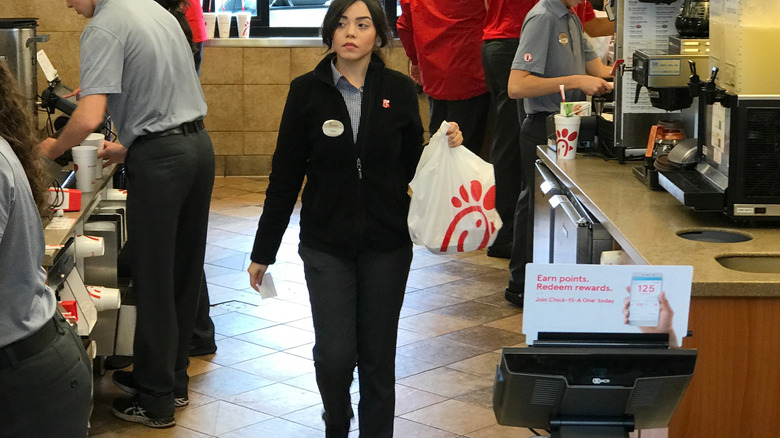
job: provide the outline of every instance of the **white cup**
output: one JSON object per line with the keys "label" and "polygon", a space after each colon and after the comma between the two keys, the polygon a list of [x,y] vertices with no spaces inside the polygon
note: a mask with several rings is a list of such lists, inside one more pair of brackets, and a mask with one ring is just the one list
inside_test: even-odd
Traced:
{"label": "white cup", "polygon": [[212,12],[204,12],[203,14],[206,26],[206,35],[208,39],[212,39],[215,35],[216,21],[217,14]]}
{"label": "white cup", "polygon": [[229,38],[232,13],[220,12],[215,15],[217,15],[217,25],[219,34],[219,38]]}
{"label": "white cup", "polygon": [[95,306],[97,311],[112,310],[120,309],[121,303],[120,290],[115,288],[111,288],[99,286],[91,286],[87,285],[86,288],[89,296]]}
{"label": "white cup", "polygon": [[[102,150],[103,148],[105,137],[103,134],[97,133],[91,133],[81,142],[81,146],[96,146],[98,151]],[[98,158],[96,153],[96,165],[94,177],[94,181],[100,180],[103,176],[103,158]]]}
{"label": "white cup", "polygon": [[83,192],[91,192],[95,190],[95,176],[97,156],[97,147],[93,146],[76,146],[71,149],[75,169],[77,189]]}
{"label": "white cup", "polygon": [[94,257],[104,256],[105,251],[104,238],[99,236],[77,235],[75,238],[74,245],[75,255],[77,258]]}
{"label": "white cup", "polygon": [[240,38],[249,38],[250,32],[250,28],[251,12],[240,12],[236,14],[237,19],[238,33]]}
{"label": "white cup", "polygon": [[580,116],[576,116],[566,117],[556,113],[555,118],[556,141],[557,159],[574,159],[577,151],[577,145],[579,141]]}

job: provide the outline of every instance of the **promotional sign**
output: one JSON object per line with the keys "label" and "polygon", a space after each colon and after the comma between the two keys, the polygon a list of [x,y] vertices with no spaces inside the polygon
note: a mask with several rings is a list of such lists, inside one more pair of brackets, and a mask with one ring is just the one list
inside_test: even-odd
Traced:
{"label": "promotional sign", "polygon": [[526,273],[523,320],[523,329],[529,345],[543,332],[670,333],[670,345],[680,346],[687,330],[693,268],[689,266],[603,265],[571,264],[532,264],[527,264]]}

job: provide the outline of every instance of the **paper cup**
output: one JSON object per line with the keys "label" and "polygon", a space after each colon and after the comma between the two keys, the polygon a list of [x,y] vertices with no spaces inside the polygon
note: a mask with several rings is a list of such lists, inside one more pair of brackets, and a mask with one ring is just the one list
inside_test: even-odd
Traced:
{"label": "paper cup", "polygon": [[249,38],[250,34],[250,28],[251,12],[240,12],[236,14],[239,38]]}
{"label": "paper cup", "polygon": [[97,311],[111,310],[115,310],[119,309],[121,305],[120,290],[115,288],[111,288],[99,286],[91,286],[87,285],[86,288],[89,295]]}
{"label": "paper cup", "polygon": [[77,187],[81,192],[91,192],[95,190],[96,185],[95,178],[97,155],[97,147],[93,146],[76,146],[71,149],[75,171]]}
{"label": "paper cup", "polygon": [[[103,148],[105,137],[103,134],[97,133],[91,133],[81,142],[81,146],[96,146],[98,151],[102,150]],[[96,153],[96,163],[94,178],[95,181],[100,180],[103,176],[103,159],[98,157]]]}
{"label": "paper cup", "polygon": [[211,39],[215,37],[215,33],[217,13],[205,12],[203,14],[206,26],[206,38]]}
{"label": "paper cup", "polygon": [[103,256],[105,251],[104,238],[98,236],[80,235],[75,236],[75,255],[77,258],[94,257]]}
{"label": "paper cup", "polygon": [[220,12],[216,14],[217,16],[217,25],[219,34],[219,38],[229,38],[232,15],[231,13]]}
{"label": "paper cup", "polygon": [[555,115],[556,141],[557,159],[574,159],[575,157],[579,140],[580,116],[565,117],[558,114]]}

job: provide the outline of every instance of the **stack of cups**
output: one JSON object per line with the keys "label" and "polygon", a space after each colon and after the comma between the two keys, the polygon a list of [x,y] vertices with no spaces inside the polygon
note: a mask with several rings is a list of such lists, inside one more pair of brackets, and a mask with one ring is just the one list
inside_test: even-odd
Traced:
{"label": "stack of cups", "polygon": [[232,14],[227,12],[218,12],[216,15],[217,21],[217,25],[219,34],[219,38],[229,38]]}
{"label": "stack of cups", "polygon": [[77,189],[83,192],[90,192],[94,191],[96,186],[95,179],[97,155],[97,147],[93,146],[76,146],[71,149],[76,177]]}
{"label": "stack of cups", "polygon": [[210,12],[205,12],[203,13],[206,26],[206,35],[208,39],[212,39],[215,35],[216,21],[217,14]]}
{"label": "stack of cups", "polygon": [[[98,152],[103,149],[105,137],[103,134],[97,133],[91,133],[81,142],[81,146],[92,146],[96,147]],[[94,179],[96,182],[103,177],[103,158],[98,158],[96,153],[95,172]]]}
{"label": "stack of cups", "polygon": [[106,310],[115,310],[121,308],[121,298],[119,289],[99,286],[88,286],[86,288],[89,295],[98,312]]}
{"label": "stack of cups", "polygon": [[77,235],[74,242],[75,248],[75,257],[79,258],[94,257],[99,257],[105,255],[105,249],[104,238],[99,236]]}
{"label": "stack of cups", "polygon": [[557,158],[566,160],[570,159],[574,159],[577,151],[577,145],[579,141],[579,132],[581,119],[580,116],[572,116],[568,117],[558,114],[554,116],[555,123],[556,139]]}

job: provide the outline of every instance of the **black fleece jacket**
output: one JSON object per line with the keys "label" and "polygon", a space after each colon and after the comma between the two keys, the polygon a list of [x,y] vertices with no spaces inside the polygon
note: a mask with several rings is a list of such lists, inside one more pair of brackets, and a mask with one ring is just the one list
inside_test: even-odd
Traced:
{"label": "black fleece jacket", "polygon": [[[325,57],[314,70],[292,81],[281,121],[264,208],[258,224],[251,260],[261,264],[273,264],[305,176],[306,182],[301,198],[300,241],[302,245],[337,255],[352,256],[364,249],[387,251],[398,248],[410,242],[407,224],[409,201],[407,191],[422,151],[423,133],[415,87],[410,78],[386,67],[378,55],[372,56],[364,84],[360,125],[356,143],[354,142],[348,110],[342,96],[334,84],[330,65],[335,55]],[[324,134],[323,123],[333,120],[340,121],[344,132],[334,138]]]}

